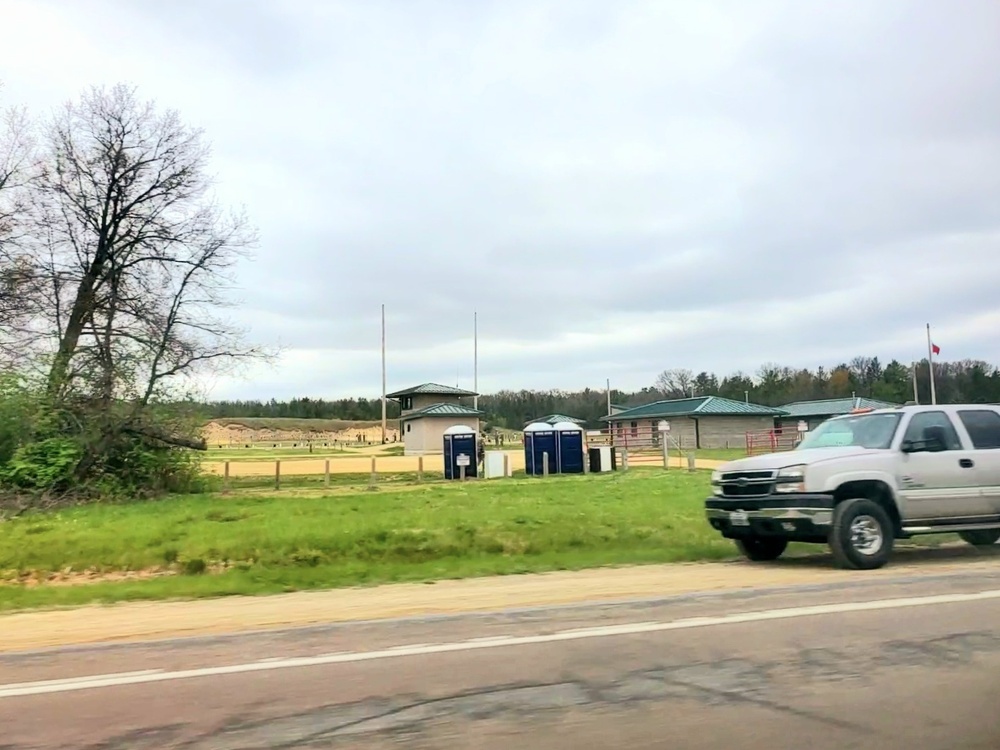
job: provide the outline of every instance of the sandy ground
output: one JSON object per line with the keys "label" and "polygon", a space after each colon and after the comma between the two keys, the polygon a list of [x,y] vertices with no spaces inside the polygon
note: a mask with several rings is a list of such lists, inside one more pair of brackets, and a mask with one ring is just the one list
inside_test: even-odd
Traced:
{"label": "sandy ground", "polygon": [[830,568],[824,557],[811,561],[791,560],[772,565],[754,565],[741,562],[659,565],[446,581],[434,583],[401,584],[257,597],[237,597],[179,602],[133,603],[0,615],[0,652],[64,645],[143,640],[311,625],[324,623],[496,610],[511,608],[662,596],[695,592],[852,581],[862,577],[867,580],[930,571],[937,574],[953,571],[998,570],[1000,559],[967,559],[967,551],[961,550],[944,557],[915,558],[862,574]]}
{"label": "sandy ground", "polygon": [[[411,456],[389,456],[359,457],[310,458],[281,458],[281,476],[325,474],[328,459],[330,474],[367,473],[373,471],[373,460],[376,473],[396,473],[417,472],[421,459]],[[274,476],[276,459],[262,459],[258,461],[229,461],[230,476]],[[444,473],[443,455],[430,455],[423,457],[423,471],[430,473]],[[629,457],[629,464],[633,466],[662,466],[662,457],[652,454]],[[523,470],[525,466],[524,451],[506,451],[513,471]],[[209,461],[202,464],[206,471],[220,475],[225,473],[225,461]],[[725,462],[700,459],[696,461],[696,468],[713,470]],[[676,455],[670,457],[669,465],[673,468],[687,468],[687,459]]]}

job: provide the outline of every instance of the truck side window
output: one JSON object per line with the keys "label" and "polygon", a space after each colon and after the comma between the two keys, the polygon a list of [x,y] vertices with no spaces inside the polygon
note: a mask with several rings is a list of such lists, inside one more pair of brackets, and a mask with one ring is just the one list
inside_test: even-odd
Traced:
{"label": "truck side window", "polygon": [[925,429],[938,426],[944,433],[946,450],[961,450],[961,443],[953,424],[946,413],[941,411],[930,411],[928,412],[919,412],[913,415],[906,429],[904,440],[921,441],[926,440]]}
{"label": "truck side window", "polygon": [[972,441],[974,448],[979,449],[995,449],[1000,448],[1000,414],[992,410],[984,409],[980,410],[960,410],[958,414]]}

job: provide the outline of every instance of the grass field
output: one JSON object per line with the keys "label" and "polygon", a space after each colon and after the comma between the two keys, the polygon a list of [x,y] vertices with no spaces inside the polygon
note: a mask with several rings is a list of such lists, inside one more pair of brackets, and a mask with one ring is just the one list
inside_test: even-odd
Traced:
{"label": "grass field", "polygon": [[[702,504],[707,488],[707,473],[663,472],[653,469],[635,469],[627,473],[485,482],[412,485],[372,493],[347,485],[322,491],[194,496],[123,506],[95,506],[18,519],[0,526],[0,568],[7,583],[0,586],[0,610],[88,602],[266,593],[395,581],[428,580],[610,565],[727,558],[735,554],[731,544],[719,538],[704,521]],[[118,581],[130,571],[139,579]]]}

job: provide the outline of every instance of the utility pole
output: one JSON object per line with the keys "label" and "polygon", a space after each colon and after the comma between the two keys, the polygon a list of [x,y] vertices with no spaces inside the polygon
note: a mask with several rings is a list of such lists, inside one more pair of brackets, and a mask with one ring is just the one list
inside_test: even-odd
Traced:
{"label": "utility pole", "polygon": [[382,407],[381,430],[382,444],[386,443],[387,424],[386,373],[386,334],[385,311],[385,304],[381,305],[381,357],[382,379]]}
{"label": "utility pole", "polygon": [[473,398],[473,408],[478,410],[478,324],[477,311],[474,311],[474,385],[473,390],[476,394]]}

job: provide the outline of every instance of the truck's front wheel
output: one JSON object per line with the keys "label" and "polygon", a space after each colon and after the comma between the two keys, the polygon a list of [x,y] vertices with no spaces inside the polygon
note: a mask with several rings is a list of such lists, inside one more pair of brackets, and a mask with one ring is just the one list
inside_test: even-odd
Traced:
{"label": "truck's front wheel", "polygon": [[748,559],[756,562],[771,561],[780,557],[787,547],[788,543],[786,539],[778,537],[756,537],[752,536],[736,540],[736,545],[744,556]]}
{"label": "truck's front wheel", "polygon": [[894,543],[894,528],[888,513],[877,503],[864,497],[844,501],[834,508],[829,544],[838,567],[864,570],[880,568],[888,562]]}

